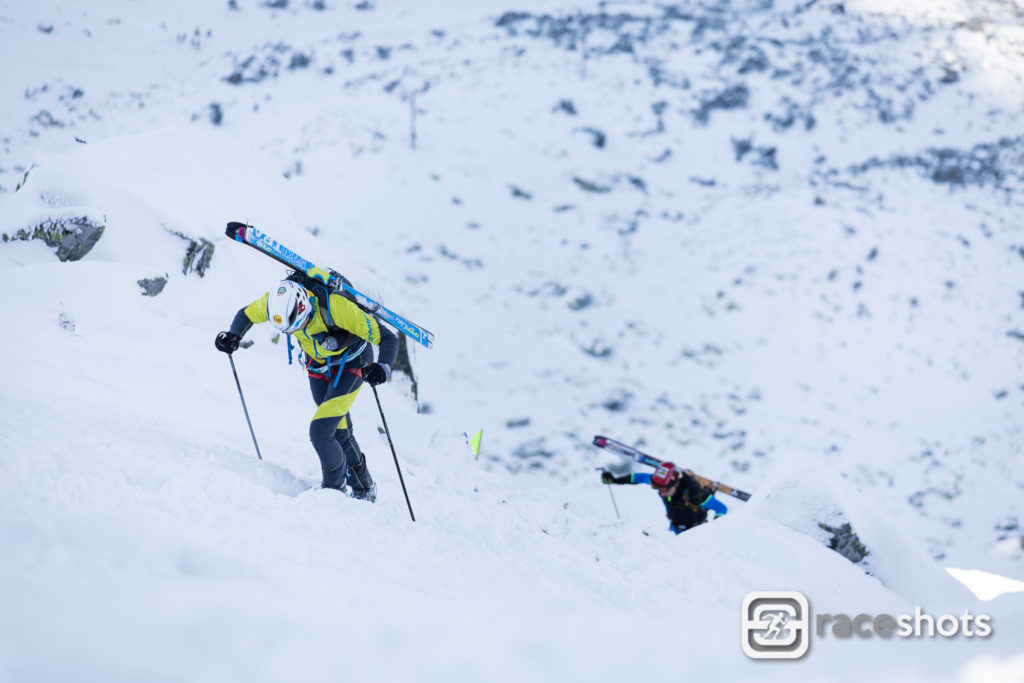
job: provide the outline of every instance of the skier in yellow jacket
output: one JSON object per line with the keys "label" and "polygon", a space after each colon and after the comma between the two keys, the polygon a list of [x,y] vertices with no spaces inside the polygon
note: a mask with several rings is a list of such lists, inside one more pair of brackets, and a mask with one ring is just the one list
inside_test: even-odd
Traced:
{"label": "skier in yellow jacket", "polygon": [[[237,312],[229,330],[218,334],[215,343],[217,349],[229,354],[237,350],[241,339],[253,324],[268,322],[288,336],[289,363],[291,359],[293,336],[299,345],[309,378],[310,389],[317,408],[310,425],[309,436],[321,462],[323,487],[346,492],[349,487],[353,498],[375,501],[376,486],[367,469],[365,459],[353,435],[349,411],[364,381],[376,386],[389,380],[398,350],[398,336],[350,300],[335,292],[320,291],[319,297],[304,284],[319,290],[318,281],[328,281],[328,273],[315,267],[306,276],[281,280],[266,294]],[[372,345],[379,346],[378,357],[374,363]]]}

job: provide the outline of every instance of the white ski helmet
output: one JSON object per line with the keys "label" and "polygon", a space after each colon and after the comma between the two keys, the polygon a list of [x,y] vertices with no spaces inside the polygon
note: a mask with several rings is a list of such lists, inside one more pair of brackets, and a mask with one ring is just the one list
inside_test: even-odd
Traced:
{"label": "white ski helmet", "polygon": [[281,280],[268,295],[267,304],[267,311],[268,319],[272,325],[283,332],[290,334],[302,328],[309,319],[313,311],[309,292],[299,284],[290,280]]}

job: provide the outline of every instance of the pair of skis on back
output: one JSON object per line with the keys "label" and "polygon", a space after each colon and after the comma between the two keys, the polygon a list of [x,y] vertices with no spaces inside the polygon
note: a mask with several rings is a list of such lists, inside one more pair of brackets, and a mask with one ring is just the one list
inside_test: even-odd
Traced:
{"label": "pair of skis on back", "polygon": [[[594,436],[593,445],[603,448],[612,452],[632,459],[639,463],[657,468],[661,465],[663,461],[616,440],[601,436]],[[685,473],[699,481],[706,488],[732,496],[740,500],[747,501],[751,494],[714,480],[704,477],[686,469]]]}
{"label": "pair of skis on back", "polygon": [[[338,273],[331,271],[327,286],[353,301],[365,311],[387,322],[413,340],[428,348],[433,348],[434,334],[385,307],[381,303],[357,290]],[[250,246],[264,254],[301,273],[305,274],[316,265],[300,256],[253,226],[234,221],[228,223],[225,232],[227,236],[237,241]]]}

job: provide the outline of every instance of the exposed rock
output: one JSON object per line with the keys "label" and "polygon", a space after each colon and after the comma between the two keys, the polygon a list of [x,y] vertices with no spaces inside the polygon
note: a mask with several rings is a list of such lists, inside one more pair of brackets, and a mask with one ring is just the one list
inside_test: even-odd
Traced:
{"label": "exposed rock", "polygon": [[29,119],[37,123],[44,128],[48,128],[57,127],[61,128],[65,127],[65,123],[57,119],[48,111],[44,109],[39,112],[34,116]]}
{"label": "exposed rock", "polygon": [[406,375],[411,380],[411,388],[413,399],[418,403],[418,383],[413,370],[406,337],[404,334],[399,334],[399,348],[394,367],[393,369]]}
{"label": "exposed rock", "polygon": [[75,332],[76,326],[74,321],[67,313],[62,311],[58,316],[57,322],[60,327],[66,331],[73,333]]}
{"label": "exposed rock", "polygon": [[828,543],[830,548],[855,564],[860,562],[870,553],[861,541],[848,522],[844,523],[836,528],[820,522],[819,527],[833,535]]}
{"label": "exposed rock", "polygon": [[[538,469],[544,467],[544,461],[549,460],[554,456],[554,453],[545,447],[545,437],[540,437],[520,444],[514,451],[513,455],[521,461],[526,461],[526,466],[532,469]],[[512,464],[507,464],[511,468]]]}
{"label": "exposed rock", "polygon": [[570,301],[567,305],[570,310],[579,311],[589,307],[593,302],[593,296],[588,292],[584,292]]}
{"label": "exposed rock", "polygon": [[776,155],[777,149],[773,146],[754,147],[752,140],[748,139],[733,139],[732,142],[736,161],[739,162],[749,153],[754,153],[753,165],[758,166],[772,170],[778,170]]}
{"label": "exposed rock", "polygon": [[137,281],[138,285],[142,288],[142,295],[153,297],[161,293],[168,281],[168,274],[151,278],[145,278]]}
{"label": "exposed rock", "polygon": [[593,338],[588,345],[579,344],[579,348],[588,355],[597,358],[605,358],[612,355],[613,349],[602,338]]}
{"label": "exposed rock", "polygon": [[515,185],[509,184],[509,190],[513,198],[528,200],[532,200],[532,194],[523,190]]}
{"label": "exposed rock", "polygon": [[611,191],[611,187],[598,184],[594,182],[578,177],[574,177],[573,180],[579,188],[585,191],[595,193],[607,193]]}
{"label": "exposed rock", "polygon": [[577,115],[577,111],[572,100],[568,99],[561,99],[554,109],[554,111],[560,111],[573,116]]}
{"label": "exposed rock", "polygon": [[737,109],[746,107],[750,94],[749,90],[744,84],[738,84],[730,87],[704,100],[694,114],[695,119],[702,124],[708,124],[711,111]]}
{"label": "exposed rock", "polygon": [[1013,138],[1002,138],[994,142],[978,144],[969,149],[943,148],[929,148],[915,155],[896,155],[884,160],[875,158],[848,169],[854,176],[882,168],[909,168],[914,169],[937,184],[945,184],[959,186],[980,186],[1005,187],[1012,183],[1019,184],[1024,183],[1024,135]]}
{"label": "exposed rock", "polygon": [[604,148],[606,141],[606,135],[601,130],[591,127],[584,127],[579,129],[581,131],[591,135],[591,141],[594,146],[600,149]]}
{"label": "exposed rock", "polygon": [[189,243],[182,264],[182,274],[186,275],[194,271],[202,278],[212,259],[215,247],[213,243],[203,237],[193,238],[176,231],[168,231]]}
{"label": "exposed rock", "polygon": [[276,78],[283,68],[292,70],[307,66],[310,60],[309,56],[303,53],[295,51],[292,47],[284,43],[264,44],[260,49],[260,54],[253,54],[239,61],[236,57],[234,71],[223,79],[228,83],[234,85],[240,85],[244,83],[258,83],[269,78]]}
{"label": "exposed rock", "polygon": [[294,52],[291,57],[291,59],[287,68],[291,70],[307,68],[312,60],[310,56],[301,52]]}
{"label": "exposed rock", "polygon": [[17,240],[24,241],[39,239],[55,250],[60,261],[77,261],[87,254],[101,237],[106,226],[93,222],[87,215],[57,218],[48,218],[34,226],[20,229],[12,234],[0,233],[0,239],[5,242]]}

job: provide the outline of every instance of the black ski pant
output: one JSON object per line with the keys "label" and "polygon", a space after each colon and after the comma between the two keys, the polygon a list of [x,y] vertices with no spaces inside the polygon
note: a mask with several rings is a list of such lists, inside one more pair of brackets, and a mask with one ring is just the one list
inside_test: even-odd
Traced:
{"label": "black ski pant", "polygon": [[310,390],[318,408],[309,427],[310,440],[321,462],[323,487],[341,489],[346,483],[356,490],[364,490],[370,487],[372,480],[366,467],[365,459],[354,437],[349,410],[359,392],[363,383],[362,377],[357,368],[349,368],[343,372],[335,385],[334,377],[309,376]]}

